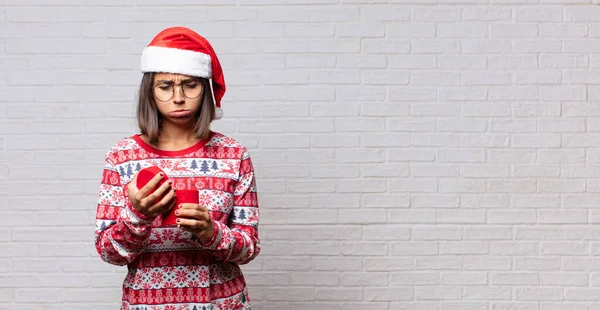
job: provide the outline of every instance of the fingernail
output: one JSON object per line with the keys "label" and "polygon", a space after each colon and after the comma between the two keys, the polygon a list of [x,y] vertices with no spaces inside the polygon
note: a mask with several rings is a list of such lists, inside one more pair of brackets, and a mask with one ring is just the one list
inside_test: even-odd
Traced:
{"label": "fingernail", "polygon": [[161,176],[164,176],[164,173],[162,172],[158,174]]}
{"label": "fingernail", "polygon": [[175,215],[179,215],[179,211],[176,210],[175,213]]}
{"label": "fingernail", "polygon": [[178,223],[179,225],[180,221],[179,218],[178,220],[177,218],[176,223]]}
{"label": "fingernail", "polygon": [[180,204],[179,203],[178,208],[182,208],[182,204]]}

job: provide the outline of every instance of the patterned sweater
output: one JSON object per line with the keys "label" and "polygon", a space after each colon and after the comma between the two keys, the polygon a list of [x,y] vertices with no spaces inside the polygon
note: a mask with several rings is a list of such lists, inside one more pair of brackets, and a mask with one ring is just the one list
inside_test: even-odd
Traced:
{"label": "patterned sweater", "polygon": [[[128,271],[123,283],[122,309],[133,310],[169,310],[250,309],[250,302],[244,277],[239,266],[252,260],[261,252],[258,234],[258,200],[253,166],[248,152],[240,143],[220,133],[211,132],[211,136],[205,141],[180,151],[167,151],[159,150],[146,143],[137,135],[122,139],[114,144],[107,153],[100,186],[96,217],[95,243],[97,251],[103,261],[116,265],[127,265]],[[173,182],[175,189],[199,189],[199,203],[207,207],[214,222],[214,238],[204,245],[191,233],[181,231],[176,227],[160,227],[161,217],[152,218],[144,215],[134,208],[127,197],[126,187],[137,171],[153,164],[161,168]]]}

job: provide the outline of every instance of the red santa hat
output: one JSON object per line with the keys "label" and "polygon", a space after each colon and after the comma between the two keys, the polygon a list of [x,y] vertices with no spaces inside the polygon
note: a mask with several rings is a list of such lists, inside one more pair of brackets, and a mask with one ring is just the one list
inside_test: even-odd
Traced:
{"label": "red santa hat", "polygon": [[158,72],[175,73],[205,78],[209,79],[213,94],[216,108],[216,119],[220,119],[224,116],[221,106],[221,99],[225,93],[226,87],[221,66],[216,54],[214,50],[208,41],[197,33],[190,29],[183,27],[171,27],[160,32],[143,50],[141,61],[141,72]]}

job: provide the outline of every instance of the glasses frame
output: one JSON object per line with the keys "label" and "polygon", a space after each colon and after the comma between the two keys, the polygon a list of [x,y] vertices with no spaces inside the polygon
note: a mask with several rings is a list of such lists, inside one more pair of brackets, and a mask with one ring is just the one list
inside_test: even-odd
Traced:
{"label": "glasses frame", "polygon": [[171,100],[174,96],[176,87],[179,86],[184,97],[188,98],[189,99],[195,99],[199,97],[203,94],[203,89],[201,89],[200,93],[197,96],[193,97],[189,97],[187,96],[183,87],[186,84],[193,83],[197,83],[201,85],[201,87],[204,88],[204,83],[201,82],[203,81],[198,80],[196,81],[189,81],[183,84],[181,83],[168,85],[172,87],[172,93],[169,99],[165,100],[162,100],[158,98],[155,91],[156,87],[160,86],[165,84],[158,84],[153,87],[152,88],[153,97],[157,100],[161,102],[167,102]]}

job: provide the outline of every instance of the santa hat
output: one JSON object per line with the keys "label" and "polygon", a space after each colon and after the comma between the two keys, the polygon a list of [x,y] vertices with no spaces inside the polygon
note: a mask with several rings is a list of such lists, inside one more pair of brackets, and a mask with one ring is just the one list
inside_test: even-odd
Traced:
{"label": "santa hat", "polygon": [[221,99],[225,93],[226,87],[221,66],[216,54],[209,42],[202,36],[190,29],[183,27],[171,27],[160,32],[143,50],[141,61],[141,72],[158,72],[175,73],[204,78],[209,79],[213,95],[216,108],[216,119],[220,119],[224,116],[221,107]]}

